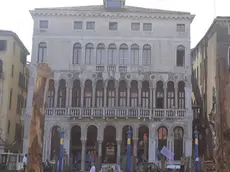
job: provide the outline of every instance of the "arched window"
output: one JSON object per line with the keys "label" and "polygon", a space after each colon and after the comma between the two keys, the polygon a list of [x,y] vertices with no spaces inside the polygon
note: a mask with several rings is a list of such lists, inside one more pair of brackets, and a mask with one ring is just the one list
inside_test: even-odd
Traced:
{"label": "arched window", "polygon": [[174,131],[174,160],[180,160],[183,154],[183,141],[184,131],[182,127],[175,127],[173,133]]}
{"label": "arched window", "polygon": [[164,93],[163,82],[162,81],[158,81],[156,85],[156,96],[155,94],[156,98],[156,108],[161,109],[165,108],[164,107]]}
{"label": "arched window", "polygon": [[118,103],[119,107],[126,107],[127,101],[127,91],[126,82],[124,81],[120,81],[119,86],[119,91],[118,89],[119,93],[119,98],[117,99],[119,99]]}
{"label": "arched window", "polygon": [[55,107],[54,103],[55,97],[55,93],[54,80],[50,80],[49,83],[48,93],[47,100],[47,106],[48,108],[52,108]]}
{"label": "arched window", "polygon": [[167,143],[168,131],[166,127],[164,126],[162,126],[158,128],[158,148],[160,152],[161,150],[164,146],[167,147]]}
{"label": "arched window", "polygon": [[174,83],[171,81],[170,80],[167,84],[167,108],[170,109],[174,108],[175,106],[175,94]]}
{"label": "arched window", "polygon": [[115,87],[115,82],[113,80],[109,80],[111,81],[108,81],[107,94],[107,107],[115,107],[115,90],[116,92]]}
{"label": "arched window", "polygon": [[108,48],[108,65],[116,65],[116,57],[117,53],[116,50],[117,52],[116,45],[114,44],[110,44]]}
{"label": "arched window", "polygon": [[88,80],[85,82],[84,95],[84,107],[91,107],[92,103],[92,81]]}
{"label": "arched window", "polygon": [[81,86],[80,81],[76,79],[76,81],[75,79],[73,83],[72,96],[72,107],[80,107],[81,105],[81,95],[82,97],[81,92]]}
{"label": "arched window", "polygon": [[104,85],[102,80],[98,80],[96,86],[96,107],[103,107],[104,103],[104,98],[103,100],[104,94]]}
{"label": "arched window", "polygon": [[128,63],[128,46],[126,44],[122,44],[120,47],[119,52],[120,61],[119,59],[120,65],[127,65]]}
{"label": "arched window", "polygon": [[103,44],[98,44],[96,52],[96,63],[97,65],[101,65],[105,64],[105,60],[104,62],[105,58],[105,45]]}
{"label": "arched window", "polygon": [[147,66],[151,65],[151,46],[147,44],[148,45],[144,45],[143,47],[142,62],[143,65],[147,65]]}
{"label": "arched window", "polygon": [[59,82],[58,97],[58,105],[57,106],[61,108],[64,108],[66,103],[66,84],[65,80],[61,79]]}
{"label": "arched window", "polygon": [[133,44],[131,47],[131,63],[134,65],[138,65],[139,63],[139,46],[137,44]]}
{"label": "arched window", "polygon": [[185,107],[185,91],[184,86],[185,88],[185,83],[182,81],[181,80],[178,84],[178,108],[180,109],[184,109]]}
{"label": "arched window", "polygon": [[180,45],[180,46],[177,47],[176,58],[176,64],[179,68],[180,67],[184,66],[185,62],[185,47]]}
{"label": "arched window", "polygon": [[82,52],[82,47],[80,43],[76,43],[75,45],[74,43],[73,50],[73,56],[72,63],[75,64],[80,64],[81,60]]}
{"label": "arched window", "polygon": [[143,108],[149,108],[150,102],[150,97],[149,82],[148,81],[144,81],[142,84],[142,99],[141,97],[142,102],[141,103]]}
{"label": "arched window", "polygon": [[138,105],[138,82],[136,81],[131,81],[130,97],[130,106],[133,107],[137,107]]}
{"label": "arched window", "polygon": [[94,48],[93,44],[90,43],[86,45],[85,50],[85,64],[89,64],[87,65],[92,64],[93,54]]}
{"label": "arched window", "polygon": [[37,63],[43,63],[45,58],[46,58],[47,54],[47,44],[44,42],[42,42],[38,44],[38,52]]}

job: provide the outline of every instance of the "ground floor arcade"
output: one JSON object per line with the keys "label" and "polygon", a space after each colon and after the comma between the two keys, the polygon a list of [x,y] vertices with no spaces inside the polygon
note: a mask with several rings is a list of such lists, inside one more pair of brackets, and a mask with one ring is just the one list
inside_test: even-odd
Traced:
{"label": "ground floor arcade", "polygon": [[192,152],[192,135],[191,131],[192,126],[190,122],[176,123],[160,123],[140,122],[116,121],[111,121],[113,122],[105,121],[87,121],[78,123],[64,122],[60,124],[53,122],[47,122],[45,129],[44,149],[43,158],[52,160],[59,156],[60,132],[61,127],[64,131],[64,146],[66,155],[70,164],[82,170],[87,168],[93,162],[100,166],[103,162],[120,164],[123,170],[126,166],[127,144],[127,133],[130,129],[132,133],[131,138],[131,143],[132,169],[137,162],[147,161],[148,162],[154,162],[158,161],[157,156],[157,149],[160,150],[164,145],[175,154],[174,159],[175,161],[179,161],[182,155],[190,156]]}

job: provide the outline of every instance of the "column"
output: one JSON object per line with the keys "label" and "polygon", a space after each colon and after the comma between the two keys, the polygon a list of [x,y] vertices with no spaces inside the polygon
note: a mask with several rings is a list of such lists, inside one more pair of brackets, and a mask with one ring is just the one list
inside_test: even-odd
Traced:
{"label": "column", "polygon": [[69,89],[70,91],[69,87],[69,83],[67,81],[66,90],[66,105],[65,106],[66,108],[69,107],[69,100],[70,94],[69,96],[70,92]]}
{"label": "column", "polygon": [[150,109],[152,109],[153,105],[153,87],[148,88],[150,89]]}
{"label": "column", "polygon": [[178,87],[179,86],[175,85],[175,109],[176,109],[180,108],[178,106]]}
{"label": "column", "polygon": [[155,158],[154,158],[155,156],[155,152],[156,152],[155,148],[156,150],[155,145],[155,132],[153,128],[151,127],[148,128],[150,129],[149,136],[149,144],[148,155],[149,159],[148,157],[148,162],[153,163]]}
{"label": "column", "polygon": [[104,87],[104,106],[106,109],[107,105],[107,84],[105,84]]}
{"label": "column", "polygon": [[187,156],[192,156],[192,152],[193,148],[192,146],[193,140],[191,137],[184,138],[185,140],[185,146],[184,150],[185,150],[184,154],[187,158]]}
{"label": "column", "polygon": [[115,90],[116,94],[115,92],[115,98],[116,102],[115,103],[115,107],[118,107],[120,105],[118,104],[119,98],[119,93],[118,89],[119,91],[118,87],[119,89],[119,84],[117,83],[115,83],[115,88],[116,92]]}
{"label": "column", "polygon": [[69,96],[68,99],[68,106],[66,107],[72,107],[72,91],[73,85],[73,81],[72,80],[68,82],[69,95],[68,93]]}
{"label": "column", "polygon": [[81,169],[82,171],[85,170],[85,161],[86,147],[86,140],[84,139],[85,140],[81,140],[82,144],[81,158]]}
{"label": "column", "polygon": [[97,160],[98,158],[97,165],[97,169],[100,170],[101,168],[101,164],[102,150],[102,143],[103,141],[102,140],[98,140],[98,156]]}
{"label": "column", "polygon": [[138,83],[138,106],[141,107],[141,96],[142,86],[142,82],[140,80]]}
{"label": "column", "polygon": [[58,95],[59,85],[59,81],[56,81],[55,79],[55,94],[54,107],[58,107],[57,101],[58,99]]}
{"label": "column", "polygon": [[156,108],[156,88],[153,88],[153,108]]}
{"label": "column", "polygon": [[185,92],[185,108],[189,110],[192,110],[192,106],[191,99],[192,89],[189,87],[188,86],[186,83]]}
{"label": "column", "polygon": [[120,161],[121,157],[120,159],[121,147],[121,140],[119,139],[117,139],[117,160],[116,160],[118,165],[120,165]]}
{"label": "column", "polygon": [[133,169],[136,169],[136,165],[137,161],[136,163],[137,155],[137,150],[138,138],[133,138],[133,154],[132,165]]}
{"label": "column", "polygon": [[131,106],[130,105],[130,93],[131,83],[129,81],[127,84],[127,107]]}
{"label": "column", "polygon": [[96,92],[96,86],[94,82],[91,84],[93,84],[92,87],[92,108],[95,108],[95,104]]}
{"label": "column", "polygon": [[66,150],[67,158],[67,163],[69,164],[70,150],[70,132],[69,128],[65,131],[64,140],[64,149]]}
{"label": "column", "polygon": [[167,84],[165,82],[164,87],[164,109],[167,109]]}
{"label": "column", "polygon": [[84,102],[84,88],[85,86],[82,82],[81,87],[81,108],[83,108]]}

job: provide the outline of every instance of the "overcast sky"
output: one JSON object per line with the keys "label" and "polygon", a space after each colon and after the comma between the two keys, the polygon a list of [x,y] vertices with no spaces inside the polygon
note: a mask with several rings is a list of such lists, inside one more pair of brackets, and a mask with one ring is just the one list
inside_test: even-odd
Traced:
{"label": "overcast sky", "polygon": [[[29,10],[36,8],[43,7],[52,7],[71,6],[94,5],[99,5],[103,3],[103,0],[47,0],[1,0],[0,9],[0,29],[11,30],[17,33],[28,49],[31,53],[32,38],[32,34],[33,22],[29,12]],[[203,36],[209,27],[213,20],[215,16],[230,16],[230,9],[229,11],[230,4],[230,0],[126,0],[126,4],[132,6],[138,6],[142,7],[164,9],[182,11],[187,11],[192,13],[196,15],[191,28],[191,35],[192,47],[194,47],[197,43]]]}

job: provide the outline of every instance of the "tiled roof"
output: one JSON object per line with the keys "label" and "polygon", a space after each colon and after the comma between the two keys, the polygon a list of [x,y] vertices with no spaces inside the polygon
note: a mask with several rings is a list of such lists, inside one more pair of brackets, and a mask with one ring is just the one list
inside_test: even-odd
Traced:
{"label": "tiled roof", "polygon": [[122,12],[139,13],[159,13],[176,14],[191,14],[188,12],[174,11],[166,10],[156,9],[146,8],[130,6],[126,6],[123,8],[104,8],[104,6],[102,5],[94,5],[92,6],[85,6],[67,7],[63,7],[45,8],[35,8],[35,10],[48,10],[59,11],[87,11],[104,12]]}

